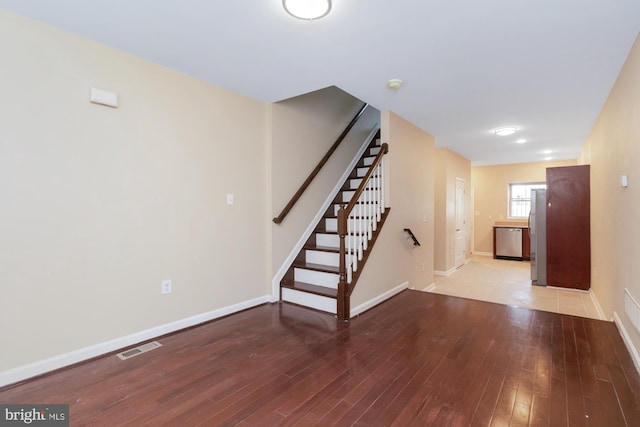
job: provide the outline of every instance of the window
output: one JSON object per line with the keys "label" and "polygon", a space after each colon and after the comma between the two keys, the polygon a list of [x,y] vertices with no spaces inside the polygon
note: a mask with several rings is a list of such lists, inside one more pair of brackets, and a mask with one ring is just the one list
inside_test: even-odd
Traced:
{"label": "window", "polygon": [[531,200],[531,189],[545,189],[547,185],[543,182],[536,182],[532,183],[509,183],[509,210],[508,214],[509,218],[527,218],[530,212]]}

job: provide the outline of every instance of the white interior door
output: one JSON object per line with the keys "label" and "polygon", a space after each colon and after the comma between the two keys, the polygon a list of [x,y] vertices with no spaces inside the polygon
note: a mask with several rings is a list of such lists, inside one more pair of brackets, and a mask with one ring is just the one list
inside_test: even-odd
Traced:
{"label": "white interior door", "polygon": [[465,197],[466,189],[464,180],[460,178],[456,178],[455,216],[455,268],[459,267],[463,265],[465,261],[465,242],[466,238],[465,231],[466,228],[465,223]]}

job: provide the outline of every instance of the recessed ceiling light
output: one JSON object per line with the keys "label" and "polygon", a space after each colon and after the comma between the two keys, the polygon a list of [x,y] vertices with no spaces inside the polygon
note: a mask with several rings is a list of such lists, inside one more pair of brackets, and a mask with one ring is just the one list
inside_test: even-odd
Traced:
{"label": "recessed ceiling light", "polygon": [[551,154],[552,152],[552,150],[544,150],[542,153],[546,155]]}
{"label": "recessed ceiling light", "polygon": [[517,127],[504,127],[502,128],[498,128],[494,130],[494,133],[499,136],[506,136],[514,134],[518,129]]}
{"label": "recessed ceiling light", "polygon": [[527,140],[525,139],[519,139],[515,141],[517,142],[515,143],[522,144],[527,142]]}
{"label": "recessed ceiling light", "polygon": [[545,157],[544,159],[545,161],[549,161],[552,160],[552,157]]}
{"label": "recessed ceiling light", "polygon": [[283,0],[282,2],[284,10],[295,18],[306,20],[313,20],[321,18],[327,15],[331,9],[331,0]]}

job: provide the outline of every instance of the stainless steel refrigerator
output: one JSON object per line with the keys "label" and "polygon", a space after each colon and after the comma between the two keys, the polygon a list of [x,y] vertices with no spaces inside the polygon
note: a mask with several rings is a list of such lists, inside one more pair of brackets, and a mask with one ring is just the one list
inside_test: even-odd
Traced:
{"label": "stainless steel refrigerator", "polygon": [[529,218],[530,248],[531,279],[533,285],[543,286],[547,286],[547,265],[546,242],[546,189],[533,189],[531,196],[531,208]]}

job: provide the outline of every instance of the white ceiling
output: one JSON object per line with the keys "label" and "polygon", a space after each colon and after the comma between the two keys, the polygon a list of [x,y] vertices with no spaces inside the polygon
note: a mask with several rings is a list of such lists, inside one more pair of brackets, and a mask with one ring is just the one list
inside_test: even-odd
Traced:
{"label": "white ceiling", "polygon": [[[164,65],[265,102],[273,102],[334,85],[382,110],[391,110],[435,136],[437,147],[446,147],[471,160],[473,165],[503,164],[542,160],[546,149],[554,159],[575,159],[598,115],[640,29],[640,0],[333,0],[332,12],[321,20],[312,22],[297,20],[285,13],[279,0],[0,0],[1,7]],[[510,124],[522,129],[511,137],[496,137],[492,129]],[[386,88],[387,79],[401,78],[405,85],[397,92]],[[526,144],[514,144],[516,138],[527,138]]]}

